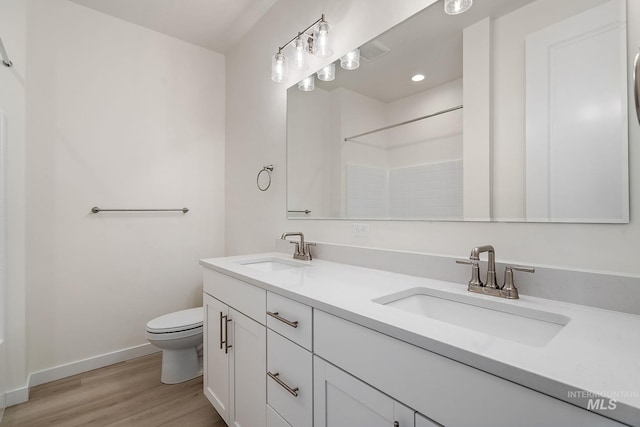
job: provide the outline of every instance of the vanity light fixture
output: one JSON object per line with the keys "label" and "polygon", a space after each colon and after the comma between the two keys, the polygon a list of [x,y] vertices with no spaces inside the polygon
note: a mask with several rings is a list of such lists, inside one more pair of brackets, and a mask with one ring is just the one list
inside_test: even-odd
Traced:
{"label": "vanity light fixture", "polygon": [[319,80],[324,81],[333,81],[335,78],[335,63],[331,63],[321,69],[317,72],[317,76]]}
{"label": "vanity light fixture", "polygon": [[322,18],[313,34],[313,42],[312,52],[315,56],[324,58],[332,55],[333,53],[329,46],[328,34],[329,30],[329,24]]}
{"label": "vanity light fixture", "polygon": [[[287,78],[288,59],[283,50],[292,44],[294,51],[293,66],[296,70],[304,70],[308,68],[307,60],[308,52],[320,57],[329,57],[333,52],[329,47],[329,40],[328,36],[329,30],[329,25],[322,14],[320,18],[295,36],[281,47],[279,47],[277,53],[272,56],[272,72],[271,79],[275,82],[281,82]],[[312,33],[308,32],[313,29]]]}
{"label": "vanity light fixture", "polygon": [[414,82],[419,82],[425,79],[425,76],[422,74],[416,74],[410,78]]}
{"label": "vanity light fixture", "polygon": [[288,72],[288,60],[286,56],[278,51],[272,58],[272,70],[271,77],[272,81],[277,82],[281,82],[287,78]]}
{"label": "vanity light fixture", "polygon": [[298,89],[305,92],[309,92],[314,90],[315,88],[315,80],[314,75],[312,75],[305,78],[298,83]]}
{"label": "vanity light fixture", "polygon": [[294,69],[299,71],[303,71],[309,68],[309,66],[307,63],[307,56],[308,56],[306,43],[303,38],[299,36],[294,41],[294,58],[293,63]]}
{"label": "vanity light fixture", "polygon": [[340,58],[340,64],[342,69],[349,70],[354,70],[358,68],[360,64],[360,48],[355,49],[350,51]]}
{"label": "vanity light fixture", "polygon": [[444,12],[450,15],[455,15],[463,13],[467,11],[473,4],[473,0],[444,0]]}

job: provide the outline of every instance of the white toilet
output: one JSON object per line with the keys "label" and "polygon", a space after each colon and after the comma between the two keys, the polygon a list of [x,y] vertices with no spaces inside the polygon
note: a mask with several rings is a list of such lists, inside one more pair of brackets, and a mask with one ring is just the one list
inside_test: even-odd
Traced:
{"label": "white toilet", "polygon": [[158,317],[148,322],[146,326],[146,338],[152,344],[163,350],[161,382],[167,384],[174,384],[190,380],[202,374],[203,312],[203,308],[199,307],[172,313]]}

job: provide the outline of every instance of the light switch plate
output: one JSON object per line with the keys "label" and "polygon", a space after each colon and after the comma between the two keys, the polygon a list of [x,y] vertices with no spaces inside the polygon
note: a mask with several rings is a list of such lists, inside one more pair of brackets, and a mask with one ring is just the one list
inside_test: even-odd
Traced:
{"label": "light switch plate", "polygon": [[368,237],[370,229],[369,224],[367,223],[352,223],[351,229],[352,231],[352,235],[356,237]]}

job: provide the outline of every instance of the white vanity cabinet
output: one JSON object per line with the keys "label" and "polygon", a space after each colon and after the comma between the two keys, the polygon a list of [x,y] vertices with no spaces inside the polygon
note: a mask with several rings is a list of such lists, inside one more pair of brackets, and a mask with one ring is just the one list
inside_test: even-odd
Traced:
{"label": "white vanity cabinet", "polygon": [[[314,353],[319,356],[414,409],[446,427],[465,426],[518,427],[561,426],[623,426],[617,422],[479,370],[321,311],[314,310]],[[316,397],[322,389],[316,388]]]}
{"label": "white vanity cabinet", "polygon": [[316,397],[314,403],[315,427],[414,427],[414,411],[354,377],[314,355],[314,392]]}
{"label": "white vanity cabinet", "polygon": [[264,308],[266,304],[266,292],[256,287],[222,274],[205,269],[204,280],[204,393],[229,427],[262,427],[266,426],[266,379],[265,375],[266,363],[266,328],[264,324]]}
{"label": "white vanity cabinet", "polygon": [[[204,268],[204,343],[205,347],[204,380],[205,395],[230,427],[464,427],[607,426],[623,426],[616,421],[409,343],[409,331],[398,328],[380,329],[367,317],[312,298],[320,293],[315,291],[297,301],[278,294],[276,285],[266,285],[269,291],[259,285],[262,278],[246,278],[257,285],[236,278],[244,275],[232,271],[235,277]],[[323,304],[334,308],[341,317],[322,311]],[[283,289],[283,293],[295,299],[295,293]],[[509,366],[505,365],[505,374],[515,375]],[[375,326],[376,330],[361,325]]]}
{"label": "white vanity cabinet", "polygon": [[227,305],[205,293],[203,297],[204,311],[204,327],[203,344],[205,348],[203,361],[204,391],[205,395],[226,422],[229,418],[229,399],[230,395],[229,384],[229,354],[224,349],[225,342],[224,338],[225,332],[223,323],[227,318],[229,310]]}

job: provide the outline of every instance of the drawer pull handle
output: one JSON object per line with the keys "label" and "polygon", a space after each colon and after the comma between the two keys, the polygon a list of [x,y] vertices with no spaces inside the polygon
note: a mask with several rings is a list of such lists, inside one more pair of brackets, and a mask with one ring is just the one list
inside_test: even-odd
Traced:
{"label": "drawer pull handle", "polygon": [[268,315],[294,328],[298,328],[298,321],[291,321],[280,316],[278,312],[273,312],[267,311],[267,315]]}
{"label": "drawer pull handle", "polygon": [[294,396],[297,397],[299,388],[298,387],[292,388],[284,382],[279,378],[279,373],[275,373],[267,372],[267,375],[275,381],[287,391]]}
{"label": "drawer pull handle", "polygon": [[225,325],[225,342],[224,340],[225,346],[225,354],[228,354],[229,347],[230,349],[233,346],[228,344],[229,340],[228,324],[232,321],[228,316],[223,316],[226,318]]}
{"label": "drawer pull handle", "polygon": [[222,310],[220,313],[219,330],[220,328],[219,332],[220,348],[221,349],[223,349],[223,345],[225,342],[223,338],[223,319],[226,317],[224,316]]}

